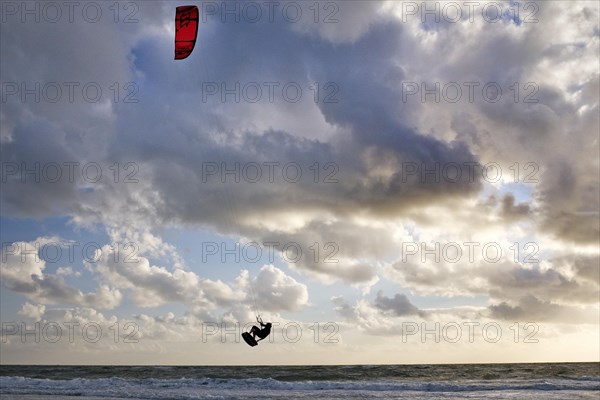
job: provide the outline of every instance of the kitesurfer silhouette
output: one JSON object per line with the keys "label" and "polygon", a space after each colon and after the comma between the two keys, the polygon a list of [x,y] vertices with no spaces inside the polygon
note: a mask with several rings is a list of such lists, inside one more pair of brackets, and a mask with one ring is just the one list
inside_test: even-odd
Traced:
{"label": "kitesurfer silhouette", "polygon": [[[261,340],[266,338],[270,333],[272,324],[270,323],[264,323],[260,317],[257,317],[257,322],[261,325],[262,329],[254,325],[249,332],[257,342]],[[256,339],[257,335],[261,339],[257,340]]]}

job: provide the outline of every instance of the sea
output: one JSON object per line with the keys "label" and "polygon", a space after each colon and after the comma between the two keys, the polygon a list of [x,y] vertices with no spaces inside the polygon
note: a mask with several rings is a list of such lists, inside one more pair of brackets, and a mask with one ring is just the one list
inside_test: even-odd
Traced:
{"label": "sea", "polygon": [[50,366],[0,365],[0,396],[1,400],[20,399],[36,400],[49,399],[105,400],[110,399],[262,399],[501,399],[562,399],[600,399],[600,363],[545,363],[537,364],[405,365],[379,365],[249,366]]}

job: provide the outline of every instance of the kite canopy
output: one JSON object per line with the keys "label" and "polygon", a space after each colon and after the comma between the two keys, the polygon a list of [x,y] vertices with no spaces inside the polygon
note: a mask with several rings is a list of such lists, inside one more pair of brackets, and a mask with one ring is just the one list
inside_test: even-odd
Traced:
{"label": "kite canopy", "polygon": [[176,30],[175,39],[175,59],[186,59],[192,52],[196,42],[199,19],[199,9],[195,6],[180,6],[176,8],[175,26]]}

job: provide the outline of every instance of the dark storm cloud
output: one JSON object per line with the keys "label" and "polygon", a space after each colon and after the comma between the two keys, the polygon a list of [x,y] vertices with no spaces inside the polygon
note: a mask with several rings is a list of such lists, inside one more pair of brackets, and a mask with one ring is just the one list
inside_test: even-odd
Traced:
{"label": "dark storm cloud", "polygon": [[382,291],[378,291],[374,304],[375,307],[383,311],[391,311],[395,316],[416,315],[422,316],[424,313],[411,303],[409,299],[403,294],[397,294],[392,298],[384,296]]}
{"label": "dark storm cloud", "polygon": [[[403,34],[399,25],[390,22],[371,31],[355,43],[336,45],[296,35],[283,25],[248,26],[241,24],[217,25],[205,40],[208,44],[201,49],[207,64],[223,66],[213,72],[201,65],[189,87],[201,88],[203,82],[209,79],[231,83],[244,78],[300,82],[303,87],[310,83],[309,75],[321,82],[335,82],[340,88],[339,103],[319,105],[325,117],[332,124],[349,127],[353,136],[336,138],[328,142],[300,138],[281,131],[254,132],[248,131],[241,135],[223,132],[227,145],[217,144],[209,130],[222,128],[213,106],[236,112],[231,104],[200,103],[200,94],[187,90],[174,97],[173,114],[168,115],[155,104],[149,105],[154,116],[150,119],[147,110],[137,117],[133,114],[134,129],[125,129],[117,144],[120,148],[125,142],[133,157],[151,160],[158,171],[154,184],[164,194],[178,194],[164,197],[169,206],[166,211],[187,222],[205,222],[206,218],[221,219],[223,214],[202,199],[217,196],[220,185],[210,188],[205,184],[200,185],[199,174],[205,161],[226,160],[229,165],[276,160],[282,163],[296,162],[302,165],[335,162],[339,167],[339,185],[307,185],[308,179],[297,185],[229,185],[233,204],[240,215],[257,211],[307,206],[342,215],[362,210],[375,214],[401,215],[402,208],[420,201],[437,201],[446,196],[463,196],[479,189],[479,182],[465,179],[459,182],[424,182],[418,177],[401,175],[405,162],[431,168],[437,163],[476,163],[474,156],[461,143],[447,143],[422,135],[402,123],[398,81],[403,75],[394,64],[394,54],[401,50],[394,38]],[[386,181],[369,178],[369,167],[361,158],[366,148],[375,153],[388,152],[398,170]],[[187,118],[180,110],[190,111],[190,101],[195,102],[194,111],[204,116],[202,126],[181,124]],[[234,53],[230,47],[211,44],[211,33],[221,43],[238,43],[242,33],[245,41],[262,45],[236,48]],[[160,114],[175,125],[154,124]],[[269,59],[269,75],[259,68]],[[160,92],[170,90],[168,78]],[[198,182],[198,186],[189,185],[189,179]]]}
{"label": "dark storm cloud", "polygon": [[530,206],[528,204],[524,203],[515,204],[515,200],[514,195],[510,194],[506,194],[502,199],[501,204],[501,215],[505,218],[509,220],[515,220],[529,216],[531,212]]}
{"label": "dark storm cloud", "polygon": [[[352,43],[328,43],[317,37],[298,35],[287,24],[213,24],[202,33],[196,63],[176,64],[164,62],[162,53],[152,43],[143,43],[135,49],[135,65],[140,71],[140,86],[144,94],[138,106],[116,106],[115,135],[108,140],[107,152],[111,159],[136,161],[140,168],[140,185],[123,187],[109,184],[90,200],[77,203],[67,211],[87,218],[157,225],[173,223],[216,228],[221,233],[241,234],[252,239],[278,238],[281,243],[293,240],[309,246],[317,235],[325,241],[341,242],[340,255],[350,259],[360,240],[338,240],[344,233],[330,228],[327,238],[311,215],[323,214],[341,218],[362,213],[381,218],[404,215],[405,210],[427,203],[442,202],[445,198],[470,196],[482,187],[478,178],[471,179],[465,171],[458,182],[422,178],[419,173],[406,176],[406,165],[429,169],[449,163],[477,165],[477,160],[461,142],[447,142],[423,135],[403,122],[399,81],[405,76],[396,63],[396,54],[403,52],[399,39],[404,33],[401,25],[388,18]],[[298,82],[304,89],[314,81],[335,83],[340,89],[338,103],[321,103],[317,105],[328,123],[350,132],[329,139],[309,138],[279,130],[254,131],[250,128],[235,133],[226,121],[244,109],[234,102],[221,103],[218,99],[202,100],[203,83],[249,81]],[[303,178],[293,185],[280,178],[274,182],[221,182],[218,176],[205,180],[206,163],[225,163],[225,168],[273,161],[284,165],[293,161],[303,168]],[[374,279],[374,269],[366,263],[348,260],[334,266],[309,262],[297,263],[298,268],[351,282],[362,282]],[[267,230],[258,220],[295,212],[306,221],[301,237],[292,237],[284,225],[281,230]],[[335,162],[337,183],[315,183],[308,168],[316,162],[321,166]],[[54,196],[37,196],[44,203],[53,204],[59,200]],[[391,170],[386,177],[372,176],[373,170]],[[284,102],[274,105],[282,111],[296,105]],[[15,147],[25,139],[16,134]],[[14,198],[10,186],[6,199]],[[8,202],[12,207],[19,208],[19,202]]]}
{"label": "dark storm cloud", "polygon": [[[422,182],[419,177],[403,177],[402,172],[403,162],[431,168],[434,164],[476,162],[467,148],[459,143],[447,143],[425,136],[403,124],[398,106],[400,95],[397,84],[403,73],[395,65],[394,54],[401,50],[395,37],[403,35],[399,24],[388,21],[367,34],[355,43],[336,45],[294,34],[286,24],[217,24],[203,36],[201,65],[189,63],[175,74],[172,66],[161,61],[162,54],[144,44],[136,53],[136,66],[144,71],[147,97],[142,98],[139,106],[117,110],[116,135],[109,141],[111,158],[145,162],[146,174],[166,205],[156,212],[166,219],[213,225],[231,224],[227,217],[231,212],[212,200],[221,195],[223,185],[203,185],[200,175],[203,162],[225,160],[229,164],[267,161],[296,162],[306,167],[316,163],[335,162],[339,167],[340,184],[334,185],[231,185],[232,206],[240,216],[263,210],[291,209],[308,206],[343,216],[361,210],[374,214],[399,215],[404,207],[420,201],[437,201],[442,197],[472,193],[479,187],[478,182]],[[201,103],[201,85],[208,80],[231,82],[243,79],[301,83],[305,88],[310,82],[309,75],[321,82],[335,82],[341,90],[338,104],[321,104],[321,110],[331,123],[349,127],[353,137],[335,139],[330,143],[300,138],[281,131],[247,132],[240,137],[224,131],[225,145],[214,140],[209,131],[221,128],[216,106],[235,112],[235,105]],[[395,163],[397,171],[386,182],[368,177],[370,166],[360,159],[367,147],[372,153],[387,151]],[[20,209],[11,192],[20,190],[11,185],[7,189],[8,205]],[[51,194],[38,197],[51,204],[63,200]],[[190,123],[190,113],[200,115],[201,125]],[[242,34],[246,43],[261,43],[255,46],[236,46]],[[21,145],[24,137],[17,135],[13,147]],[[261,69],[268,59],[269,74]],[[181,76],[188,80],[184,88],[181,84]],[[11,145],[5,145],[5,151],[12,152]]]}
{"label": "dark storm cloud", "polygon": [[543,177],[540,196],[544,206],[542,212],[544,217],[542,228],[554,233],[559,237],[568,239],[572,241],[591,244],[600,242],[600,214],[599,209],[600,199],[599,178],[597,172],[587,171],[583,168],[574,166],[564,160],[556,160],[550,164]]}
{"label": "dark storm cloud", "polygon": [[[125,27],[102,24],[71,25],[67,27],[2,25],[3,71],[10,70],[10,80],[97,80],[108,88],[112,81],[135,81],[139,88],[139,104],[38,104],[7,102],[2,126],[11,126],[10,139],[2,142],[2,156],[14,162],[48,160],[38,149],[43,148],[58,161],[67,159],[103,161],[105,166],[132,161],[139,165],[138,185],[121,185],[105,181],[90,188],[81,184],[23,185],[10,181],[2,190],[3,215],[33,216],[70,215],[76,223],[103,223],[110,226],[158,227],[188,225],[259,240],[297,241],[307,247],[314,238],[339,243],[341,263],[335,266],[306,262],[296,264],[299,269],[352,282],[370,281],[376,274],[368,259],[383,255],[391,244],[377,246],[374,239],[360,237],[365,232],[386,242],[388,233],[362,227],[349,219],[358,215],[381,221],[418,214],[424,206],[475,197],[483,186],[479,173],[471,180],[465,171],[459,181],[422,179],[419,174],[406,176],[407,165],[428,169],[450,163],[476,165],[481,158],[509,161],[510,157],[540,162],[544,170],[536,197],[541,201],[542,227],[566,240],[591,243],[598,237],[597,219],[579,217],[578,211],[595,211],[598,205],[598,177],[584,160],[597,158],[590,135],[599,120],[588,110],[577,117],[581,104],[594,104],[593,82],[583,82],[581,102],[570,106],[563,91],[549,82],[540,85],[539,104],[485,103],[470,105],[468,111],[427,104],[407,104],[402,101],[402,81],[430,78],[508,82],[528,79],[528,71],[548,57],[557,62],[579,55],[575,50],[550,48],[546,40],[554,28],[550,22],[519,28],[500,23],[479,31],[479,26],[443,25],[445,41],[434,31],[430,40],[418,40],[413,26],[376,12],[377,4],[363,3],[347,12],[348,19],[330,30],[311,31],[304,26],[284,22],[222,23],[213,19],[203,26],[193,57],[181,63],[172,61],[172,38],[161,25],[172,22],[172,3],[143,3],[145,22]],[[307,93],[300,103],[262,101],[256,104],[220,100],[220,95],[203,100],[203,83],[226,83],[297,82]],[[228,165],[270,162],[301,164],[304,174],[299,182],[226,182],[204,178],[203,169],[209,161]],[[415,119],[430,110],[437,111],[430,119],[452,122],[454,137],[438,131],[419,131]],[[308,86],[316,81],[323,85],[331,81],[339,89],[336,103],[313,102]],[[337,183],[314,183],[308,168],[316,162],[322,167],[331,161],[338,166]],[[506,220],[532,214],[531,207],[505,197],[501,207]],[[323,119],[316,133],[307,127],[315,115]],[[31,114],[35,115],[35,134],[27,133]],[[552,3],[541,11],[550,20],[554,9]],[[66,48],[82,57],[53,57],[66,54]],[[300,123],[278,123],[279,116],[287,122],[296,116]],[[485,130],[476,123],[483,118]]]}
{"label": "dark storm cloud", "polygon": [[533,295],[543,300],[555,300],[564,303],[574,303],[593,304],[597,302],[599,293],[597,285],[592,285],[589,281],[571,278],[554,269],[528,268],[515,265],[506,269],[496,268],[486,274],[490,286],[489,293],[493,298],[502,299],[514,299],[529,294]]}
{"label": "dark storm cloud", "polygon": [[592,308],[584,309],[577,307],[560,305],[547,301],[540,300],[534,296],[528,295],[518,300],[515,305],[511,305],[505,302],[495,305],[490,306],[491,317],[508,321],[525,321],[573,323],[577,324],[584,323],[594,323],[594,314],[597,320],[598,314]]}

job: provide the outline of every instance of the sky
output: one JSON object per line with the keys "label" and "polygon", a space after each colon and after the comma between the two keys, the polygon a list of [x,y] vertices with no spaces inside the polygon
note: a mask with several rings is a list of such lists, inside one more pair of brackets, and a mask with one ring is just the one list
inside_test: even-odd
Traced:
{"label": "sky", "polygon": [[[599,5],[596,1],[490,2],[410,2],[370,1],[181,2],[177,1],[89,2],[2,2],[0,37],[1,262],[0,267],[1,364],[395,364],[600,361],[600,288]],[[190,4],[200,7],[198,42],[189,58],[174,61],[175,7]],[[252,348],[239,338],[259,314],[274,327],[269,339]]]}

